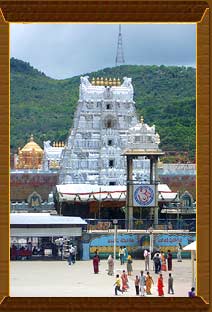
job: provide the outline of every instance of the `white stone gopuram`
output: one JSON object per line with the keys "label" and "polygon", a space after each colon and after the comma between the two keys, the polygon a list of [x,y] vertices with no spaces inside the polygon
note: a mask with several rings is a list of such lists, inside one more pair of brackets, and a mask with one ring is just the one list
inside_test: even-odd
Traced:
{"label": "white stone gopuram", "polygon": [[[94,79],[90,82],[88,76],[81,77],[78,106],[74,118],[73,127],[68,138],[68,141],[62,152],[59,174],[59,183],[62,184],[74,183],[81,184],[85,183],[89,184],[110,185],[121,185],[126,184],[126,161],[123,152],[128,145],[128,134],[129,128],[135,127],[138,123],[138,119],[136,115],[135,103],[133,99],[133,87],[131,82],[131,78],[124,77],[122,84],[119,79],[110,79],[104,78],[98,79]],[[141,179],[141,170],[142,172],[142,177],[148,176],[149,164],[148,160],[139,163],[137,172],[134,179]]]}

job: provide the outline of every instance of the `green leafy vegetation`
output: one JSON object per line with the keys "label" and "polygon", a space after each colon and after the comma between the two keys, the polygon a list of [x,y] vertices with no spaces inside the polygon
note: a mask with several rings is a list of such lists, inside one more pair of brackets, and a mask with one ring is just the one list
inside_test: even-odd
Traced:
{"label": "green leafy vegetation", "polygon": [[[138,116],[144,116],[144,121],[150,125],[155,124],[156,128],[160,135],[161,141],[160,147],[165,151],[175,151],[183,156],[176,161],[184,160],[186,151],[188,159],[193,160],[195,155],[196,113],[196,72],[195,68],[189,67],[165,66],[149,66],[123,65],[118,67],[108,68],[94,72],[88,74],[90,78],[95,77],[120,78],[121,80],[124,76],[131,77],[134,88],[134,98],[136,105]],[[52,79],[23,61],[11,58],[11,150],[16,151],[19,146],[23,147],[29,139],[31,132],[34,135],[36,142],[42,146],[44,140],[59,141],[66,141],[69,130],[72,126],[73,118],[79,95],[80,76],[62,80]],[[166,156],[166,161],[173,160],[173,156]]]}

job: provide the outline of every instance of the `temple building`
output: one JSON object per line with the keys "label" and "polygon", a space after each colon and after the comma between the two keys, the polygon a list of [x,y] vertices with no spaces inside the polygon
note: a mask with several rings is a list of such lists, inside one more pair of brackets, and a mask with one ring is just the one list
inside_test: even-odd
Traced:
{"label": "temple building", "polygon": [[52,146],[50,143],[52,142],[48,141],[44,141],[44,147],[43,166],[43,170],[47,171],[50,170],[59,170],[60,166],[62,152],[64,148],[65,144],[65,143],[60,141],[58,142],[53,142]]}
{"label": "temple building", "polygon": [[43,150],[34,140],[34,138],[32,134],[29,141],[22,149],[20,147],[18,150],[18,154],[16,157],[15,164],[15,168],[18,169],[38,169],[42,168],[43,156]]}
{"label": "temple building", "polygon": [[[122,154],[127,144],[128,129],[138,124],[138,119],[136,115],[135,103],[132,97],[134,93],[131,78],[124,77],[122,82],[118,79],[97,78],[90,81],[88,76],[81,77],[78,106],[74,118],[73,128],[68,138],[68,141],[62,152],[62,157],[60,165],[59,180],[59,184],[87,184],[110,185],[125,185],[126,181],[126,161]],[[149,162],[143,159],[143,162],[138,162],[137,178],[141,179],[141,170],[143,179],[148,176]]]}

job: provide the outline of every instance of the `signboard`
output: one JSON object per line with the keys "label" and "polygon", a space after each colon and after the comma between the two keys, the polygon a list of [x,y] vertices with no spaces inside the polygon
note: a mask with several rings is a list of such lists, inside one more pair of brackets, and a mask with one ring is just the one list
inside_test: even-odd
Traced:
{"label": "signboard", "polygon": [[133,206],[138,207],[154,207],[156,206],[155,195],[155,185],[134,185],[133,188]]}
{"label": "signboard", "polygon": [[195,234],[156,234],[154,237],[154,247],[161,250],[165,251],[169,250],[172,252],[177,252],[177,248],[179,243],[184,247],[197,239]]}
{"label": "signboard", "polygon": [[[139,235],[133,234],[118,234],[117,236],[117,240],[116,242],[117,246],[137,246],[139,243]],[[97,247],[100,246],[114,246],[114,235],[105,235],[98,237],[91,240],[90,244],[91,248],[93,246]]]}

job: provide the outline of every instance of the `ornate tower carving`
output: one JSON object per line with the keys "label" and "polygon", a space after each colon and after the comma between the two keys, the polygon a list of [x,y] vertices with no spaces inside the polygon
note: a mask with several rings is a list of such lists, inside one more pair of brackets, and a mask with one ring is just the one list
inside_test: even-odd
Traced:
{"label": "ornate tower carving", "polygon": [[[131,78],[124,77],[122,83],[119,79],[105,78],[91,79],[91,83],[88,76],[81,78],[81,82],[79,90],[79,99],[77,109],[75,113],[73,127],[69,136],[67,144],[62,152],[61,166],[59,172],[59,184],[75,183],[84,184],[82,183],[105,185],[122,185],[126,183],[126,164],[122,152],[127,146],[128,142],[128,130],[137,124],[138,120],[136,115],[135,104],[133,100],[133,87],[131,82]],[[139,175],[142,168],[138,168]]]}

